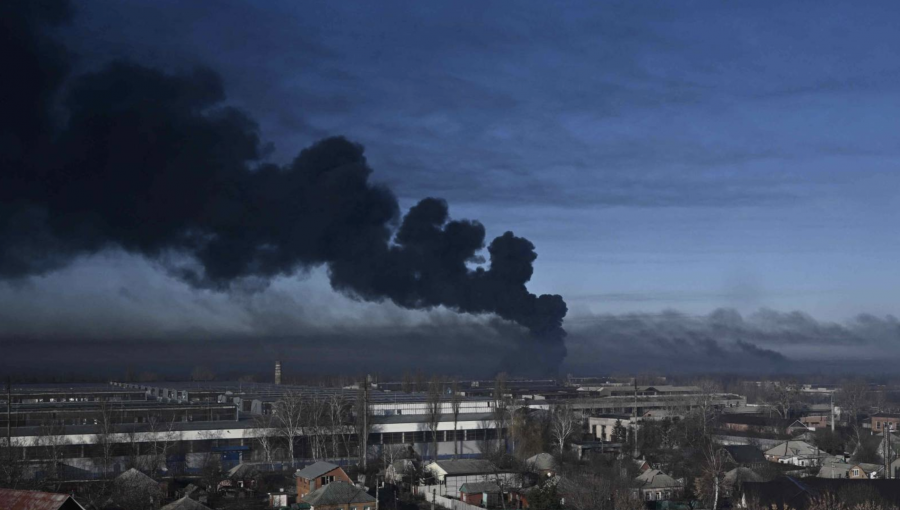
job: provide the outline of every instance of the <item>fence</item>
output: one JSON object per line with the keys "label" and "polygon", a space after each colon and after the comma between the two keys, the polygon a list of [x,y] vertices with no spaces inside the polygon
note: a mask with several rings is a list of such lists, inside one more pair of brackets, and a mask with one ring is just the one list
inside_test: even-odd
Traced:
{"label": "fence", "polygon": [[462,501],[445,497],[432,492],[426,492],[424,493],[426,501],[434,501],[435,504],[451,510],[484,510],[484,507],[477,506],[468,504]]}

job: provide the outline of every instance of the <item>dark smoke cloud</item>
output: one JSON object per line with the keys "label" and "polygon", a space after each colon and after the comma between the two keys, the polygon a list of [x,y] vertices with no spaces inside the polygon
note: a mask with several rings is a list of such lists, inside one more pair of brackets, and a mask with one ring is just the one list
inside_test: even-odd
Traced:
{"label": "dark smoke cloud", "polygon": [[588,372],[650,369],[673,373],[684,372],[742,372],[821,371],[825,369],[840,371],[856,370],[863,366],[870,370],[893,370],[900,357],[900,323],[893,315],[882,318],[866,314],[858,316],[844,323],[823,322],[801,312],[782,312],[764,309],[745,316],[732,309],[718,309],[706,315],[687,315],[672,311],[653,313],[612,314],[576,317],[569,320],[569,342],[570,354],[567,363],[571,368]]}
{"label": "dark smoke cloud", "polygon": [[[507,232],[487,245],[490,266],[469,268],[484,262],[478,255],[485,245],[485,229],[479,222],[451,220],[445,201],[426,197],[400,221],[398,201],[389,189],[369,182],[371,174],[362,146],[340,137],[327,138],[302,151],[291,164],[280,166],[264,162],[268,148],[260,139],[256,122],[246,114],[226,105],[223,82],[215,72],[204,68],[173,75],[121,60],[90,74],[67,78],[66,52],[37,29],[66,21],[70,11],[64,2],[37,3],[14,2],[4,5],[4,23],[14,42],[3,53],[21,76],[13,90],[3,96],[2,138],[3,158],[0,173],[0,277],[10,279],[39,275],[65,266],[78,257],[117,247],[155,261],[194,287],[228,291],[249,282],[263,288],[271,279],[325,265],[333,288],[369,302],[389,300],[404,308],[423,309],[442,306],[465,313],[492,314],[524,326],[530,333],[521,341],[522,353],[553,371],[566,355],[562,322],[567,310],[560,295],[532,295],[527,289],[536,256],[532,243]],[[53,116],[57,100],[65,117]]]}

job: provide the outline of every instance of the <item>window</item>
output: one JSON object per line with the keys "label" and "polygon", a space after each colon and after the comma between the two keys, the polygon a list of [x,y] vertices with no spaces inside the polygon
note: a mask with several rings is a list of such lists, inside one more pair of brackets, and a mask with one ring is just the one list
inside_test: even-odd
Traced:
{"label": "window", "polygon": [[858,468],[854,468],[853,471],[853,475],[854,477],[858,477],[860,474],[859,470]]}

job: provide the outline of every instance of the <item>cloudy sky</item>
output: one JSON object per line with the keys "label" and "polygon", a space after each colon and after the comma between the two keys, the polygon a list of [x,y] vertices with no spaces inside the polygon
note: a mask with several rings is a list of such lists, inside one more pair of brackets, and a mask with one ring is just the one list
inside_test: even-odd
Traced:
{"label": "cloudy sky", "polygon": [[[764,365],[843,354],[839,346],[871,341],[862,358],[900,356],[900,330],[892,316],[900,311],[900,250],[896,119],[900,110],[900,35],[895,26],[900,6],[894,2],[688,2],[646,1],[553,3],[549,2],[194,2],[117,0],[78,3],[72,22],[55,33],[73,55],[73,75],[100,69],[111,60],[124,58],[173,73],[204,65],[221,74],[228,102],[258,120],[269,161],[284,165],[315,140],[339,134],[364,145],[374,180],[393,189],[404,211],[426,196],[446,198],[452,217],[481,220],[490,239],[509,230],[534,242],[538,256],[528,288],[536,294],[561,294],[568,304],[569,368],[614,370],[628,355],[602,360],[602,352],[637,335],[653,350],[670,349],[738,364],[747,353]],[[0,320],[7,325],[6,341],[165,341],[232,338],[288,339],[306,347],[326,337],[351,348],[360,337],[389,349],[414,331],[427,338],[450,335],[453,346],[504,341],[493,317],[460,317],[448,310],[408,311],[389,303],[356,302],[331,290],[323,267],[276,279],[266,291],[225,293],[191,288],[142,256],[125,253],[114,246],[47,273],[0,284]],[[674,321],[680,330],[645,340]],[[728,333],[715,325],[735,326],[734,311],[742,334]]]}

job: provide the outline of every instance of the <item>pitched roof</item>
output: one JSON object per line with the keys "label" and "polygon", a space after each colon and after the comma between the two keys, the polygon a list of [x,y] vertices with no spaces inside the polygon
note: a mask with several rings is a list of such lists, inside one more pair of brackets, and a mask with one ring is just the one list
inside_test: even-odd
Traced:
{"label": "pitched roof", "polygon": [[744,467],[738,467],[725,473],[724,482],[727,485],[732,486],[737,483],[754,482],[760,482],[764,481],[763,477],[751,469]]}
{"label": "pitched roof", "polygon": [[116,478],[114,483],[118,484],[122,484],[130,486],[139,486],[158,487],[159,485],[154,479],[134,468],[132,468],[121,474]]}
{"label": "pitched roof", "polygon": [[315,479],[335,469],[341,467],[331,463],[319,461],[295,472],[295,476],[299,478],[310,479]]}
{"label": "pitched roof", "polygon": [[210,508],[186,496],[167,505],[163,506],[160,510],[211,510]]}
{"label": "pitched roof", "polygon": [[884,466],[878,464],[860,463],[849,463],[836,460],[826,459],[822,465],[817,476],[820,478],[837,479],[848,477],[848,472],[855,468],[860,468],[867,477],[870,473],[877,472],[883,472]]}
{"label": "pitched roof", "polygon": [[460,492],[469,494],[480,493],[500,493],[501,489],[500,486],[493,482],[467,482],[462,485],[459,490]]}
{"label": "pitched roof", "polygon": [[370,495],[363,489],[342,481],[335,481],[324,486],[308,494],[301,499],[314,507],[321,505],[337,505],[351,503],[370,503],[375,501],[374,497]]}
{"label": "pitched roof", "polygon": [[747,483],[743,484],[743,492],[748,502],[758,504],[760,508],[768,508],[775,504],[780,508],[789,506],[798,510],[804,510],[807,506],[811,497],[815,497],[825,492],[839,493],[843,488],[852,487],[856,490],[860,488],[869,488],[877,492],[881,498],[895,505],[900,503],[900,481],[883,479],[865,480],[831,479],[810,477],[799,480],[789,477],[782,477],[769,482]]}
{"label": "pitched roof", "polygon": [[791,441],[783,442],[771,448],[765,452],[765,455],[772,456],[817,456],[820,455],[825,456],[829,455],[825,452],[804,441]]}
{"label": "pitched roof", "polygon": [[727,445],[722,447],[731,457],[736,462],[740,464],[749,463],[766,463],[766,458],[762,451],[752,445]]}
{"label": "pitched roof", "polygon": [[458,459],[456,460],[441,460],[433,462],[429,466],[436,466],[449,475],[478,474],[495,472],[497,469],[490,461],[481,459]]}
{"label": "pitched roof", "polygon": [[552,455],[548,453],[540,453],[529,458],[525,461],[527,466],[531,469],[536,470],[551,470],[555,469],[557,464],[556,461]]}
{"label": "pitched roof", "polygon": [[255,476],[259,473],[259,469],[255,466],[250,464],[241,463],[228,470],[227,474],[228,478],[235,480],[249,478]]}
{"label": "pitched roof", "polygon": [[656,488],[681,487],[683,484],[670,476],[657,469],[651,469],[644,472],[636,478],[642,488]]}
{"label": "pitched roof", "polygon": [[82,506],[76,502],[69,495],[36,491],[17,490],[9,489],[0,489],[0,508],[7,510],[58,510],[67,504],[66,508],[78,509],[85,510]]}

